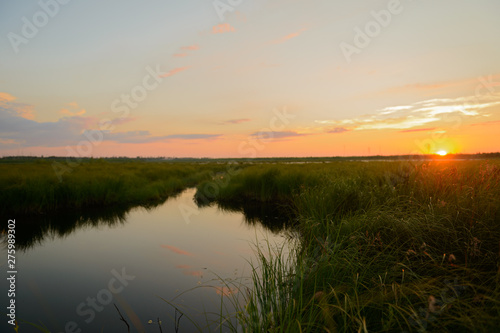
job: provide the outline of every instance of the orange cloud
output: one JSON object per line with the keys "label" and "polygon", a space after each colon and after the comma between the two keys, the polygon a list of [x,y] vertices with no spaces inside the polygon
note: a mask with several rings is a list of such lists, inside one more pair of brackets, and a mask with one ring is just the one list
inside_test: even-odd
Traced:
{"label": "orange cloud", "polygon": [[229,23],[225,23],[223,24],[219,24],[215,26],[213,26],[212,31],[213,34],[230,32],[234,32],[235,30]]}
{"label": "orange cloud", "polygon": [[0,92],[0,106],[3,106],[14,111],[21,117],[25,119],[34,120],[35,116],[34,115],[34,109],[32,105],[22,103],[12,102],[18,98],[8,93],[4,92]]}
{"label": "orange cloud", "polygon": [[411,92],[415,91],[428,92],[450,88],[459,87],[474,86],[475,85],[478,92],[482,91],[486,93],[488,92],[492,93],[494,89],[493,87],[500,86],[500,74],[491,75],[457,80],[434,83],[423,83],[407,84],[407,85],[390,88],[380,92],[379,94],[385,94],[402,93]]}
{"label": "orange cloud", "polygon": [[21,117],[25,119],[31,120],[35,120],[34,109],[32,106],[24,106],[26,107],[21,107],[16,109],[16,111],[19,115]]}
{"label": "orange cloud", "polygon": [[78,116],[82,115],[86,113],[86,110],[84,109],[79,110],[81,111],[76,112],[72,112],[67,109],[64,109],[64,108],[60,110],[60,113],[63,114],[70,116]]}
{"label": "orange cloud", "polygon": [[0,92],[0,102],[10,102],[16,99],[17,98],[13,96],[8,93],[2,92]]}
{"label": "orange cloud", "polygon": [[178,73],[188,69],[191,68],[188,66],[184,66],[186,67],[182,67],[176,68],[172,70],[165,74],[159,76],[162,77],[160,78],[172,76]]}
{"label": "orange cloud", "polygon": [[496,120],[494,121],[490,121],[478,123],[472,124],[472,126],[482,126],[487,125],[500,124],[500,120]]}
{"label": "orange cloud", "polygon": [[299,36],[303,32],[307,29],[302,29],[294,33],[289,34],[279,39],[274,41],[273,43],[275,44],[279,44],[291,39],[292,39]]}
{"label": "orange cloud", "polygon": [[413,129],[398,131],[401,133],[409,133],[414,132],[427,131],[431,131],[436,129],[435,127],[433,128],[429,128]]}
{"label": "orange cloud", "polygon": [[162,243],[161,247],[164,248],[168,249],[173,252],[182,255],[191,256],[195,255],[191,253],[178,248],[174,246],[168,245],[163,245]]}
{"label": "orange cloud", "polygon": [[189,50],[191,51],[200,49],[199,48],[199,46],[195,44],[194,45],[186,46],[181,47],[182,50]]}
{"label": "orange cloud", "polygon": [[178,53],[173,55],[175,57],[185,57],[189,54],[185,53]]}
{"label": "orange cloud", "polygon": [[80,116],[86,113],[86,110],[84,109],[80,109],[78,112],[79,107],[77,103],[76,102],[72,102],[67,104],[73,110],[70,110],[66,108],[62,108],[60,111],[61,114],[69,116]]}

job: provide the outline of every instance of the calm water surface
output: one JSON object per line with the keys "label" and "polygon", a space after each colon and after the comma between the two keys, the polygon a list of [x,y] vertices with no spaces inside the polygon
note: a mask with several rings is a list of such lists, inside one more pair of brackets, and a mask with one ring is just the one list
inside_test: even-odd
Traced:
{"label": "calm water surface", "polygon": [[[257,241],[264,246],[266,238],[271,244],[283,244],[285,237],[282,228],[283,222],[279,213],[260,209],[246,209],[246,217],[240,212],[223,211],[216,207],[197,208],[193,201],[195,189],[191,189],[155,208],[135,208],[129,211],[109,211],[93,212],[84,217],[64,216],[27,221],[16,218],[17,246],[16,261],[18,273],[16,287],[17,318],[44,325],[53,332],[118,332],[127,332],[126,328],[113,304],[117,306],[131,327],[131,332],[159,332],[158,326],[147,322],[161,319],[163,332],[173,332],[176,313],[173,304],[186,313],[180,320],[180,332],[196,331],[188,316],[203,328],[214,317],[205,313],[220,313],[221,298],[229,294],[240,296],[235,289],[221,282],[219,277],[230,283],[250,283],[251,270],[247,261],[254,259],[254,245]],[[3,272],[7,271],[6,238],[3,234],[1,248]],[[0,325],[0,332],[14,331],[4,318]],[[3,304],[7,305],[7,284],[5,278],[2,283]],[[23,324],[20,332],[40,332]],[[214,330],[214,325],[204,331]],[[230,310],[230,302],[225,302]],[[30,224],[29,228],[20,226]]]}

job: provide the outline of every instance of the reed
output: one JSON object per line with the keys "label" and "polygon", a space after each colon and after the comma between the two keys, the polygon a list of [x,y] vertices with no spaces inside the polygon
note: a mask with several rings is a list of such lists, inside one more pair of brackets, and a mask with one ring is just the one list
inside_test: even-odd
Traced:
{"label": "reed", "polygon": [[237,172],[229,172],[226,164],[119,162],[92,160],[81,164],[59,182],[48,161],[0,166],[1,211],[32,213],[108,205],[145,204],[163,200],[189,186],[197,186],[196,199],[200,205],[216,203],[223,207],[244,207],[248,204],[277,204],[293,213],[295,237],[289,253],[270,244],[266,252],[257,247],[252,273],[253,285],[234,294],[245,298],[228,300],[228,308],[236,307],[236,313],[221,314],[218,327],[237,332],[239,327],[248,332],[493,332],[500,326],[500,160],[491,161],[349,162],[343,161],[303,164],[265,163],[240,165]]}
{"label": "reed", "polygon": [[[297,214],[298,242],[287,258],[279,251],[270,257],[257,250],[257,261],[254,265],[253,290],[246,292],[246,305],[239,308],[238,318],[247,332],[387,332],[471,332],[490,332],[500,326],[499,256],[500,252],[500,164],[496,161],[482,162],[472,161],[437,161],[424,163],[398,162],[341,162],[325,164],[290,165],[262,165],[247,167],[211,200],[222,203],[245,200],[287,203]],[[203,183],[197,189],[203,191]]]}
{"label": "reed", "polygon": [[81,210],[85,208],[96,207],[138,205],[162,202],[170,196],[178,193],[187,187],[191,187],[204,180],[209,179],[213,173],[224,169],[224,164],[198,164],[134,161],[126,161],[114,162],[90,159],[83,162],[69,172],[65,173],[60,182],[53,169],[51,161],[41,160],[28,163],[0,163],[0,212],[14,214],[42,214],[67,210]]}

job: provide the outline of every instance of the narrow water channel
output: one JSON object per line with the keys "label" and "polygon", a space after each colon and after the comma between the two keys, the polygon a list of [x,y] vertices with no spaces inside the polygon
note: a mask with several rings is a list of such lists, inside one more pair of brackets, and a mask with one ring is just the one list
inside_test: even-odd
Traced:
{"label": "narrow water channel", "polygon": [[[54,217],[28,221],[16,219],[17,249],[16,318],[45,326],[53,332],[128,332],[115,305],[131,327],[131,332],[159,332],[158,317],[162,322],[163,332],[174,332],[176,318],[180,317],[174,306],[186,314],[179,319],[180,332],[196,331],[196,324],[203,328],[217,317],[210,313],[220,313],[221,299],[240,296],[234,286],[250,282],[251,269],[248,261],[253,259],[255,243],[283,244],[285,236],[282,230],[283,222],[278,214],[268,210],[248,209],[246,219],[243,213],[213,206],[197,208],[193,201],[194,189],[190,189],[154,208],[135,208],[129,211],[115,211],[89,212],[87,216],[60,216]],[[2,267],[6,269],[6,237],[2,234],[1,249]],[[0,332],[14,331],[3,319],[0,325]],[[22,332],[41,332],[23,325]],[[2,290],[7,290],[7,283],[4,278]],[[7,305],[7,295],[3,295],[3,305]],[[230,302],[223,302],[230,312]],[[211,331],[216,323],[204,331]]]}

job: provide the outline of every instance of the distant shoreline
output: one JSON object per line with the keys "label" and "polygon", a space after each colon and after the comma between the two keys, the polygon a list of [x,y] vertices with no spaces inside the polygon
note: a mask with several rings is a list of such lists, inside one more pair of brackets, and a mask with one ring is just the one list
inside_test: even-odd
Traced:
{"label": "distant shoreline", "polygon": [[491,153],[463,154],[449,154],[445,156],[441,156],[433,154],[421,155],[383,155],[361,156],[301,157],[271,157],[249,158],[213,158],[205,157],[201,158],[181,157],[126,157],[122,156],[114,157],[73,157],[51,156],[6,156],[0,158],[0,163],[6,163],[40,160],[56,161],[67,160],[71,161],[80,160],[97,160],[120,161],[151,161],[158,162],[162,161],[169,162],[197,162],[201,163],[206,162],[281,162],[297,163],[340,161],[429,161],[441,160],[454,161],[471,160],[500,159],[500,152],[495,152]]}

